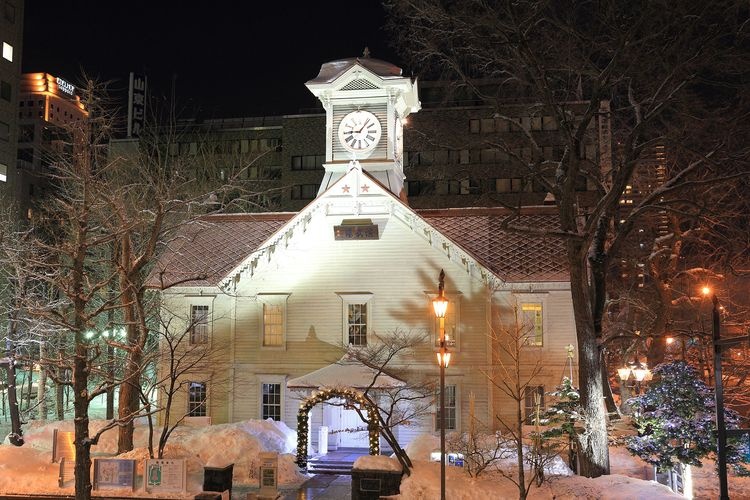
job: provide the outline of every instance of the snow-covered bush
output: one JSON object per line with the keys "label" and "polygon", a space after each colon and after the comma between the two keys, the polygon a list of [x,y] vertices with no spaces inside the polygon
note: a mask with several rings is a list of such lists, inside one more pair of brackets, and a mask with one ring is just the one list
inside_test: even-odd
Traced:
{"label": "snow-covered bush", "polygon": [[[712,389],[703,382],[697,371],[685,362],[681,361],[659,365],[654,371],[654,378],[645,393],[628,401],[633,410],[632,422],[639,434],[628,440],[627,449],[647,462],[663,469],[671,467],[676,463],[701,466],[701,458],[716,452],[715,396]],[[735,465],[737,471],[742,451],[736,443],[730,442],[727,447],[727,462]],[[725,409],[726,428],[736,428],[739,421],[739,415],[731,409]],[[738,473],[745,469],[739,468]]]}

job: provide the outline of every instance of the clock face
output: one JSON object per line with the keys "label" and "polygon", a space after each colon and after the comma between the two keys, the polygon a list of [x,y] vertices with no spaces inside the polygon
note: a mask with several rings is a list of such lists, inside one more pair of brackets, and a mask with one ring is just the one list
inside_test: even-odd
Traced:
{"label": "clock face", "polygon": [[381,124],[375,115],[367,111],[358,110],[349,113],[342,119],[339,125],[338,132],[339,139],[343,147],[349,151],[354,152],[366,152],[372,150],[378,143],[382,134]]}

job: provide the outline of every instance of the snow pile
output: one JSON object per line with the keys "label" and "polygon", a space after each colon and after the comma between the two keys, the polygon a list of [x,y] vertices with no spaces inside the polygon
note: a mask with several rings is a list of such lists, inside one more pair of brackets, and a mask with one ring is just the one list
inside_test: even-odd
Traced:
{"label": "snow pile", "polygon": [[436,450],[440,451],[440,442],[438,436],[423,434],[415,438],[405,447],[405,451],[410,458],[414,461],[429,461],[431,458],[431,453]]}
{"label": "snow pile", "polygon": [[[202,490],[203,467],[221,467],[233,463],[233,484],[257,486],[260,462],[259,454],[263,452],[278,452],[278,482],[280,487],[295,487],[308,478],[299,472],[291,454],[296,448],[296,433],[288,428],[283,422],[267,421],[250,421],[201,427],[180,426],[172,433],[165,449],[165,458],[186,458],[188,496]],[[26,445],[19,447],[0,445],[0,491],[11,493],[72,493],[72,484],[60,489],[57,483],[59,464],[51,463],[54,428],[63,431],[73,431],[73,421],[56,421],[52,422],[32,422],[25,430]],[[135,449],[117,457],[137,459],[137,475],[143,476],[143,461],[148,457],[148,430],[146,426],[138,425],[135,430],[134,439]],[[98,444],[92,448],[92,458],[99,458],[116,456],[118,430],[114,428],[103,433]],[[104,426],[106,421],[92,421],[90,425],[91,435]],[[138,486],[134,495],[149,496]],[[158,447],[158,435],[154,435],[154,448]]]}
{"label": "snow pile", "polygon": [[[594,479],[590,479],[578,476],[554,476],[539,488],[533,487],[528,497],[537,500],[577,500],[581,499],[614,500],[665,500],[683,497],[672,492],[665,486],[652,482],[619,475],[610,475]],[[517,487],[508,479],[495,472],[484,473],[478,478],[470,478],[460,467],[446,467],[446,496],[452,500],[482,500],[490,498],[494,500],[516,500],[519,495]],[[404,476],[398,498],[405,500],[428,500],[440,497],[440,465],[437,461],[429,463],[421,461],[416,463],[411,476]]]}
{"label": "snow pile", "polygon": [[364,470],[389,471],[398,472],[402,472],[402,467],[397,459],[381,455],[377,456],[366,455],[357,458],[353,465],[353,469]]}

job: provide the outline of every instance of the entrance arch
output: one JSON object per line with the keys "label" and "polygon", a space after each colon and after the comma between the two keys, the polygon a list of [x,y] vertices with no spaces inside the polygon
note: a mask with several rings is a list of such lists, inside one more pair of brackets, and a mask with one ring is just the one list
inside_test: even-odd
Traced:
{"label": "entrance arch", "polygon": [[380,454],[379,439],[380,428],[377,410],[366,398],[362,393],[350,388],[324,388],[315,392],[302,402],[298,413],[297,434],[297,457],[296,462],[302,469],[307,467],[307,445],[309,433],[308,418],[309,411],[317,404],[333,398],[341,398],[351,402],[359,403],[367,412],[367,423],[369,439],[369,455],[376,455]]}

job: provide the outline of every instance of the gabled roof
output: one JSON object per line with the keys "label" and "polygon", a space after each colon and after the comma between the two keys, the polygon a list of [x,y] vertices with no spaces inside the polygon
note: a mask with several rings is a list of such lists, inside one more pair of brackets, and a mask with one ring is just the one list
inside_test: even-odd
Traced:
{"label": "gabled roof", "polygon": [[[502,208],[455,208],[436,210],[416,210],[416,214],[500,279],[509,282],[550,282],[567,281],[568,275],[563,241],[553,237],[531,235],[516,231],[502,229],[502,225],[512,212]],[[184,229],[160,261],[149,282],[150,286],[159,288],[176,284],[184,286],[216,286],[252,254],[256,251],[297,214],[291,213],[259,213],[205,216]],[[554,210],[549,207],[529,207],[522,210],[521,215],[512,221],[515,226],[554,230],[558,227]]]}
{"label": "gabled roof", "polygon": [[368,70],[378,76],[384,79],[401,77],[402,69],[390,63],[382,60],[366,57],[356,57],[331,61],[322,64],[319,74],[313,79],[308,81],[307,84],[313,84],[330,83],[334,81],[352,67],[358,65]]}
{"label": "gabled roof", "polygon": [[[511,282],[540,281],[567,281],[569,277],[564,243],[560,238],[531,234],[515,230],[502,229],[503,222],[511,216],[512,212],[503,208],[461,208],[463,209],[416,210],[429,224],[473,255],[476,259],[503,280]],[[512,219],[510,227],[552,231],[560,230],[555,207],[539,207],[522,208],[520,215]]]}
{"label": "gabled roof", "polygon": [[203,217],[182,228],[177,235],[168,245],[151,274],[147,285],[156,288],[167,288],[174,285],[193,286],[214,286],[229,273],[231,269],[253,252],[257,250],[261,244],[293,217],[295,213],[253,213],[245,214],[212,215]]}

